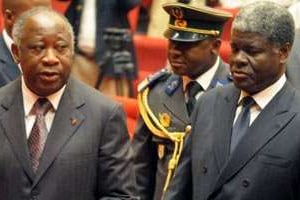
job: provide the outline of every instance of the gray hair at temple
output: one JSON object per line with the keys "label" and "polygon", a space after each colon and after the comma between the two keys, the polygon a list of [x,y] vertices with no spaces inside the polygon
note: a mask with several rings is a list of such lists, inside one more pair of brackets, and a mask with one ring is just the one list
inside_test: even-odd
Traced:
{"label": "gray hair at temple", "polygon": [[235,30],[243,32],[252,32],[257,33],[266,38],[270,42],[278,47],[280,47],[287,43],[293,44],[295,31],[294,25],[294,21],[292,16],[287,9],[275,3],[266,1],[265,1],[249,4],[241,9],[233,21],[232,30]]}
{"label": "gray hair at temple", "polygon": [[52,19],[54,19],[56,18],[63,22],[64,26],[65,27],[67,32],[71,37],[71,46],[73,53],[74,51],[74,33],[73,29],[71,25],[68,21],[66,17],[65,17],[59,13],[50,8],[39,6],[40,7],[35,7],[25,12],[19,16],[15,23],[13,27],[12,34],[13,39],[17,46],[20,46],[20,44],[24,29],[24,26],[26,22],[29,18],[38,14],[42,14],[48,16]]}

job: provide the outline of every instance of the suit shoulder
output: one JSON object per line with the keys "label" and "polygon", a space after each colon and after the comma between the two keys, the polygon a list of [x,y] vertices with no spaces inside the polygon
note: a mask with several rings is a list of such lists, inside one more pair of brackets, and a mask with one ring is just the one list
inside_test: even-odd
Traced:
{"label": "suit shoulder", "polygon": [[111,109],[116,108],[114,107],[119,106],[121,105],[111,98],[110,98],[94,88],[78,80],[76,80],[73,78],[72,77],[73,87],[74,92],[80,94],[81,98],[84,98],[86,102],[95,107]]}
{"label": "suit shoulder", "polygon": [[227,84],[221,87],[216,87],[206,92],[201,96],[200,100],[202,101],[206,101],[210,102],[212,99],[216,99],[216,100],[225,95],[230,89],[231,91],[234,86],[234,84],[232,83],[228,83],[230,84]]}

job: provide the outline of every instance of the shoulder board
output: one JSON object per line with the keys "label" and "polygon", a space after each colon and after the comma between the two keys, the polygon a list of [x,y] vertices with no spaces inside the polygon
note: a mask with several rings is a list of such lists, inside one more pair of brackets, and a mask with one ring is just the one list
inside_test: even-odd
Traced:
{"label": "shoulder board", "polygon": [[180,76],[176,75],[172,75],[167,81],[165,86],[164,91],[167,95],[171,96],[178,88],[181,85],[182,79]]}
{"label": "shoulder board", "polygon": [[231,75],[226,75],[228,76],[224,79],[214,80],[212,85],[214,86],[212,87],[222,87],[232,82],[232,78]]}
{"label": "shoulder board", "polygon": [[140,83],[139,82],[138,88],[138,92],[140,92],[146,88],[147,87],[151,87],[156,84],[156,83],[164,78],[166,78],[170,76],[172,74],[165,68],[155,73],[150,75]]}

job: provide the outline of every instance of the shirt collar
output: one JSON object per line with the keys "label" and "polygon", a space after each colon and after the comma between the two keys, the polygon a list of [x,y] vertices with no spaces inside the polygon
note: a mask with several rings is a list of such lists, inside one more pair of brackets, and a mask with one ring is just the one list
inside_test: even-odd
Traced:
{"label": "shirt collar", "polygon": [[[266,106],[280,90],[281,90],[285,83],[287,79],[285,74],[283,74],[277,81],[265,89],[254,95],[252,95],[253,98],[261,110],[263,110]],[[248,96],[248,94],[244,91],[242,91],[239,100],[239,104],[243,97]]]}
{"label": "shirt collar", "polygon": [[[25,116],[28,116],[34,104],[39,97],[39,96],[32,92],[26,85],[24,81],[24,77],[22,75],[22,87],[23,101]],[[60,90],[46,97],[51,103],[53,107],[54,111],[56,111],[58,107],[58,105],[65,89],[66,85],[64,85]]]}
{"label": "shirt collar", "polygon": [[[210,85],[215,74],[217,70],[220,63],[220,59],[219,56],[218,56],[216,61],[214,65],[208,70],[204,73],[199,76],[199,77],[194,80],[197,81],[203,89],[205,91],[207,90]],[[186,88],[187,83],[191,80],[186,77],[183,78],[184,82],[184,88]]]}

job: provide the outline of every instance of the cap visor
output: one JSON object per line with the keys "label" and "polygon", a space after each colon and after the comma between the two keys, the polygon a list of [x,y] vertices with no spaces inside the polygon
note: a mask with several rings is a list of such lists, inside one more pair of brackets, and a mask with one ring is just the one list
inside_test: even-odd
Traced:
{"label": "cap visor", "polygon": [[209,38],[210,36],[192,32],[181,31],[170,29],[168,29],[164,32],[164,36],[169,39],[171,40],[183,42],[194,42],[203,40]]}

